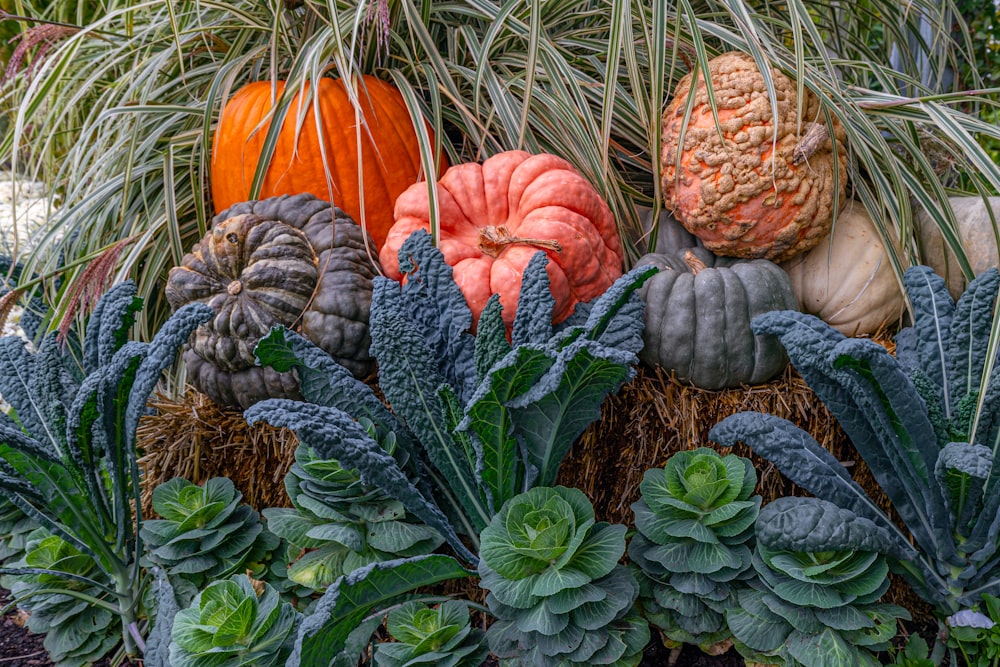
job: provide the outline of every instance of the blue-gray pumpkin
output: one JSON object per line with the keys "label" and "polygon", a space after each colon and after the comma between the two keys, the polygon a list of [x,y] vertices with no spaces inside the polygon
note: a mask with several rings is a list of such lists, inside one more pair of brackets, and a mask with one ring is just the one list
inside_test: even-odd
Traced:
{"label": "blue-gray pumpkin", "polygon": [[771,336],[755,336],[750,327],[750,320],[757,315],[774,310],[798,310],[797,300],[787,275],[779,266],[767,260],[744,260],[718,257],[703,248],[694,247],[663,254],[650,254],[641,258],[636,266],[653,265],[661,269],[643,285],[639,293],[646,303],[644,345],[639,357],[648,364],[660,366],[675,373],[677,379],[700,388],[712,390],[766,382],[784,369],[789,359],[779,341]]}

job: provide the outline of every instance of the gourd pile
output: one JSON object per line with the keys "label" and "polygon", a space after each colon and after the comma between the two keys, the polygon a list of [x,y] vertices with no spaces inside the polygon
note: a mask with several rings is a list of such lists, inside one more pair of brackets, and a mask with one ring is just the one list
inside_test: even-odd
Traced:
{"label": "gourd pile", "polygon": [[[308,89],[291,102],[278,130],[271,130],[274,102],[285,88],[283,81],[253,83],[236,92],[223,110],[214,138],[212,160],[213,228],[170,274],[167,295],[173,308],[195,300],[210,304],[218,315],[193,333],[184,355],[192,385],[221,404],[246,407],[267,397],[297,397],[299,381],[293,369],[282,373],[256,365],[253,347],[275,325],[285,325],[312,340],[362,379],[374,372],[367,329],[373,277],[379,274],[401,281],[399,249],[414,230],[436,228],[437,243],[473,313],[473,328],[492,294],[498,294],[509,336],[525,266],[538,251],[544,252],[555,302],[553,325],[605,291],[626,269],[616,221],[602,197],[579,171],[561,157],[513,150],[452,167],[440,159],[440,179],[432,188],[424,181],[418,140],[401,94],[390,85],[367,75],[355,83],[356,111],[344,82],[325,78],[313,97]],[[861,205],[848,200],[844,132],[836,121],[828,125],[815,98],[778,70],[771,69],[773,100],[753,58],[743,53],[726,53],[710,61],[707,73],[716,99],[713,109],[704,72],[682,78],[662,118],[661,183],[667,211],[656,223],[658,244],[637,263],[661,269],[640,290],[647,307],[642,361],[671,370],[679,380],[707,390],[766,382],[783,369],[788,360],[778,342],[750,331],[750,319],[769,310],[802,309],[816,314],[848,335],[869,334],[901,315],[904,301],[883,240]],[[255,176],[260,179],[258,199],[249,199]],[[266,147],[271,145],[267,167],[257,174]]]}

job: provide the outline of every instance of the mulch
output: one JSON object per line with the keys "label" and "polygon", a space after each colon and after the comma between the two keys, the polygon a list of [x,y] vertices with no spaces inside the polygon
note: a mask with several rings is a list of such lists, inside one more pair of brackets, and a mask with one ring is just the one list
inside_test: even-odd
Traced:
{"label": "mulch", "polygon": [[[0,619],[0,667],[55,667],[43,645],[44,635],[33,634],[24,625],[26,618],[23,612],[13,608]],[[10,602],[8,590],[0,588],[0,609]],[[111,657],[95,662],[92,667],[111,667]],[[141,662],[125,661],[121,667],[141,667]]]}

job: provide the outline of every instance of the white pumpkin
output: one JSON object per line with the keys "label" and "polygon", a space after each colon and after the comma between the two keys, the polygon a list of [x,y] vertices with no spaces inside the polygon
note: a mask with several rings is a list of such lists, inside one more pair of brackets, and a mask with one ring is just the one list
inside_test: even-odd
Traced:
{"label": "white pumpkin", "polygon": [[[956,218],[958,234],[975,276],[992,267],[1000,267],[1000,255],[991,219],[984,200],[978,196],[950,197],[948,201]],[[955,255],[947,245],[937,226],[925,210],[919,209],[915,215],[915,225],[919,246],[921,261],[943,277],[953,298],[958,299],[964,291],[967,282]],[[1000,223],[1000,197],[990,197],[989,206]]]}
{"label": "white pumpkin", "polygon": [[872,334],[886,323],[899,319],[905,307],[905,298],[884,244],[869,214],[859,202],[848,202],[836,220],[831,234],[813,249],[782,264],[789,276],[802,311],[813,314],[848,336]]}

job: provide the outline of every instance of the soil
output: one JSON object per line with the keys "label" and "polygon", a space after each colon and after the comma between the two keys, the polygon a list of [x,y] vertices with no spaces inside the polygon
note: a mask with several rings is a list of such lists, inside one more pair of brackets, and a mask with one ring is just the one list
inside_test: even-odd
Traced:
{"label": "soil", "polygon": [[[44,635],[33,634],[24,626],[25,618],[22,612],[15,609],[8,612],[0,621],[0,667],[53,667],[53,663],[50,659],[43,645]],[[0,609],[9,603],[9,591],[0,588]],[[93,664],[93,667],[110,667],[110,657]],[[139,663],[126,661],[122,667],[139,667]]]}

